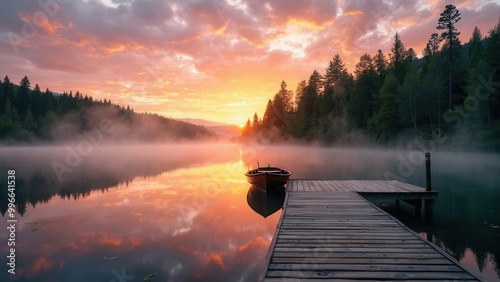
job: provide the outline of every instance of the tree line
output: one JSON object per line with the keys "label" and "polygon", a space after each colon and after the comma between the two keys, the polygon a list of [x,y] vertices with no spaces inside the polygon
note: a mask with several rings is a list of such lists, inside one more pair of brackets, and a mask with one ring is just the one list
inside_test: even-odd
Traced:
{"label": "tree line", "polygon": [[150,113],[137,113],[129,106],[125,107],[113,103],[109,100],[95,100],[90,96],[84,95],[78,91],[60,94],[54,93],[48,89],[42,91],[37,83],[32,90],[30,81],[26,75],[17,86],[6,75],[2,83],[0,80],[0,139],[15,142],[27,142],[50,141],[75,138],[79,135],[98,127],[99,120],[109,119],[117,129],[109,138],[116,142],[121,142],[125,140],[136,141],[150,141],[159,142],[173,139],[177,140],[182,139],[188,140],[199,139],[216,139],[215,135],[204,127]]}
{"label": "tree line", "polygon": [[419,59],[413,48],[406,48],[398,32],[393,37],[391,52],[386,55],[379,49],[374,55],[366,54],[362,55],[355,67],[354,73],[349,73],[341,57],[336,53],[322,76],[316,69],[307,80],[300,81],[294,91],[288,89],[286,82],[282,82],[279,90],[268,103],[262,119],[255,113],[252,120],[248,119],[242,133],[243,140],[252,139],[263,142],[285,141],[291,139],[335,142],[354,132],[362,132],[385,144],[396,142],[402,138],[423,138],[450,145],[471,148],[500,149],[500,51],[500,21],[484,36],[476,26],[469,40],[463,45],[459,38],[460,33],[456,28],[456,24],[461,18],[460,13],[454,5],[447,5],[438,20],[436,29],[443,33],[432,33]]}

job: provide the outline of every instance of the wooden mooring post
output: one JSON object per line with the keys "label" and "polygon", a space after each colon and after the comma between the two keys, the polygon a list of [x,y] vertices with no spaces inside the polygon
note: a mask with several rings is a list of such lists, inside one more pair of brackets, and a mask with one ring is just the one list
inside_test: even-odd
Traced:
{"label": "wooden mooring post", "polygon": [[[415,216],[420,218],[422,207],[422,200],[424,204],[424,212],[426,221],[432,222],[433,218],[433,211],[434,199],[408,199],[403,201],[411,205],[415,208]],[[426,181],[426,185],[425,192],[431,192],[432,190],[431,177],[431,173],[430,154],[428,151],[425,155],[425,167]],[[399,206],[399,198],[396,201],[396,206]]]}
{"label": "wooden mooring post", "polygon": [[[425,161],[426,181],[426,191],[430,192],[431,190],[432,192],[431,175],[431,161],[430,152],[426,152],[425,155]],[[433,210],[434,200],[428,199],[424,200],[425,217],[427,221],[431,222],[433,218]]]}
{"label": "wooden mooring post", "polygon": [[290,179],[287,185],[283,211],[266,258],[265,268],[260,277],[260,281],[266,282],[289,281],[318,281],[322,279],[349,281],[459,281],[484,281],[465,268],[457,261],[429,241],[425,240],[368,200],[390,200],[399,199],[421,205],[423,201],[432,200],[438,196],[436,191],[427,191],[423,188],[397,181],[369,180],[334,180]]}

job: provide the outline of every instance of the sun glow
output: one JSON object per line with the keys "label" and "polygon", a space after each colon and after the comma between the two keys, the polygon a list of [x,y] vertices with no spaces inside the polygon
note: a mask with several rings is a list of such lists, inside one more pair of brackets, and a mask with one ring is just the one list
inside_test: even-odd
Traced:
{"label": "sun glow", "polygon": [[[109,99],[124,106],[128,105],[137,112],[151,112],[174,118],[196,118],[242,126],[253,113],[263,114],[268,100],[275,94],[281,81],[286,81],[289,90],[295,90],[297,83],[308,78],[314,69],[323,74],[332,55],[339,54],[351,73],[362,54],[373,55],[380,48],[386,56],[391,52],[391,37],[398,31],[406,47],[420,53],[435,28],[436,22],[443,8],[439,1],[410,1],[404,4],[385,1],[368,1],[361,3],[350,1],[271,1],[259,6],[247,0],[209,1],[187,1],[171,0],[167,6],[161,1],[80,0],[79,5],[62,5],[59,13],[42,16],[45,12],[27,13],[21,1],[8,1],[9,9],[1,10],[0,17],[9,11],[23,26],[5,24],[0,27],[0,36],[11,44],[0,55],[0,61],[11,81],[17,83],[26,75],[32,83],[58,93],[77,91],[98,100]],[[457,1],[457,8],[465,11],[460,27],[462,43],[468,41],[475,24],[484,34],[497,23],[500,5],[494,1]]]}
{"label": "sun glow", "polygon": [[282,34],[273,40],[269,44],[269,51],[277,50],[281,50],[289,52],[292,54],[292,58],[302,58],[306,56],[306,49],[310,43],[314,41],[314,34],[313,30],[299,22],[291,22],[284,30]]}

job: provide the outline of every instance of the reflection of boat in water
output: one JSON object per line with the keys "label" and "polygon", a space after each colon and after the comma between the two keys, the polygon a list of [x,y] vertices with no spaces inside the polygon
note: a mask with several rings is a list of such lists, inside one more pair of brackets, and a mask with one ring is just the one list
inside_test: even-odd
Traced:
{"label": "reflection of boat in water", "polygon": [[266,192],[252,185],[247,192],[247,202],[250,207],[256,212],[263,216],[264,218],[269,216],[282,208],[284,202],[285,196],[286,191],[284,186],[278,187],[270,192]]}
{"label": "reflection of boat in water", "polygon": [[258,188],[262,190],[267,192],[278,187],[284,186],[287,183],[288,179],[291,175],[290,171],[289,171],[276,167],[267,166],[269,167],[259,167],[256,169],[249,170],[245,175],[249,183]]}

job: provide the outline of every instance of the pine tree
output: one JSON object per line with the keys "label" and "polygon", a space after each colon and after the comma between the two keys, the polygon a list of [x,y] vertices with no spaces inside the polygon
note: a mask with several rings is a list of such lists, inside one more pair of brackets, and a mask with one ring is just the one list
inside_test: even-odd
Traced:
{"label": "pine tree", "polygon": [[304,92],[299,103],[298,108],[297,124],[296,125],[297,129],[296,133],[300,136],[309,135],[314,131],[314,126],[316,122],[315,118],[319,115],[318,106],[318,95],[319,89],[321,82],[321,76],[315,69],[309,78],[307,86],[304,88]]}
{"label": "pine tree", "polygon": [[260,130],[260,121],[256,112],[255,114],[254,112],[253,121],[251,125],[252,132],[256,133],[257,132]]}
{"label": "pine tree", "polygon": [[383,81],[387,71],[387,66],[388,64],[384,54],[383,53],[381,49],[379,49],[373,59],[374,66],[377,73],[382,80]]}
{"label": "pine tree", "polygon": [[302,80],[302,81],[298,83],[295,93],[294,102],[294,108],[296,112],[298,110],[298,106],[302,98],[304,91],[305,87],[306,89],[307,84],[305,80]]}
{"label": "pine tree", "polygon": [[431,61],[435,56],[439,49],[439,45],[441,41],[441,39],[437,33],[433,33],[426,46],[422,52],[423,58],[424,58],[423,69],[423,73],[425,74]]}
{"label": "pine tree", "polygon": [[47,115],[50,110],[54,113],[55,113],[59,111],[59,106],[58,102],[51,91],[47,88],[46,89],[43,93],[42,96],[41,110],[42,116],[46,116]]}
{"label": "pine tree", "polygon": [[[486,60],[493,72],[492,81],[498,84],[500,80],[500,52],[497,50],[500,50],[500,18],[498,22],[494,28],[489,31],[489,37],[487,41],[487,45],[485,53]],[[493,118],[500,118],[500,90],[498,86],[493,88],[490,99],[490,107]],[[500,127],[500,120],[499,125]]]}
{"label": "pine tree", "polygon": [[10,81],[9,77],[6,75],[1,86],[2,86],[0,90],[0,107],[2,107],[2,109],[0,109],[0,113],[4,113],[4,109],[3,107],[8,99],[12,102],[10,103],[14,102],[14,90],[13,85]]}
{"label": "pine tree", "polygon": [[[356,79],[353,92],[348,103],[348,118],[352,125],[359,128],[366,128],[368,120],[372,116],[374,104],[373,103],[374,97],[378,91],[380,83],[380,77],[376,71],[371,58],[368,54],[366,54],[360,57],[360,62],[357,63],[356,68]],[[383,63],[379,61],[379,65],[381,73],[384,72],[383,67]],[[380,51],[377,55],[379,60],[383,58],[383,55]]]}
{"label": "pine tree", "polygon": [[[486,57],[486,61],[490,63],[491,67],[495,70],[497,78],[499,75],[500,77],[500,52],[497,51],[500,50],[500,18],[496,26],[492,28],[489,32],[489,37],[487,40]],[[497,81],[499,80],[494,80]]]}
{"label": "pine tree", "polygon": [[399,113],[401,125],[406,126],[412,126],[417,134],[419,134],[419,125],[422,121],[428,107],[426,107],[422,98],[421,82],[418,74],[414,69],[410,69],[406,76],[403,84],[399,89],[398,101],[399,109]]}
{"label": "pine tree", "polygon": [[316,95],[321,91],[322,81],[323,78],[315,69],[309,78],[308,82],[308,86],[310,89],[314,89],[314,90],[316,93]]}
{"label": "pine tree", "polygon": [[251,128],[250,119],[248,119],[245,125],[242,130],[242,136],[244,137],[248,137],[251,133]]}
{"label": "pine tree", "polygon": [[363,74],[369,71],[374,71],[374,68],[373,61],[370,55],[369,54],[365,54],[360,57],[360,61],[356,64],[355,69],[356,78],[358,78]]}
{"label": "pine tree", "polygon": [[4,111],[3,115],[6,119],[13,120],[13,111],[10,100],[8,99],[7,99],[5,104]]}
{"label": "pine tree", "polygon": [[368,130],[382,141],[386,141],[394,137],[400,128],[400,118],[397,111],[398,107],[397,100],[399,85],[397,78],[394,74],[390,73],[386,77],[384,83],[380,89],[377,98],[378,107],[372,118],[368,122]]}
{"label": "pine tree", "polygon": [[29,89],[31,85],[29,80],[27,76],[24,76],[20,83],[20,87],[22,87],[28,89]]}
{"label": "pine tree", "polygon": [[280,93],[275,94],[275,95],[273,99],[273,114],[274,116],[279,115],[283,115],[285,110],[284,107],[284,103],[280,94]]}
{"label": "pine tree", "polygon": [[5,108],[5,106],[4,108],[7,98],[3,90],[4,90],[3,84],[0,80],[0,116],[2,116],[4,112]]}
{"label": "pine tree", "polygon": [[342,77],[347,71],[346,67],[341,58],[337,53],[331,61],[330,61],[329,65],[326,70],[326,73],[324,78],[325,80],[324,86],[325,88],[336,85],[338,83],[339,83]]}
{"label": "pine tree", "polygon": [[35,87],[31,93],[30,109],[32,113],[35,118],[35,120],[37,120],[41,117],[42,113],[42,94],[40,88],[38,84],[36,84]]}
{"label": "pine tree", "polygon": [[449,105],[449,109],[453,108],[452,107],[452,90],[453,80],[452,76],[454,63],[453,62],[453,51],[455,46],[460,45],[458,37],[461,33],[456,30],[455,24],[461,19],[459,11],[457,10],[455,6],[450,4],[451,5],[446,5],[445,9],[440,15],[437,28],[439,30],[445,30],[441,33],[441,37],[445,42],[443,48],[445,48],[449,55]]}
{"label": "pine tree", "polygon": [[11,120],[14,121],[20,121],[20,118],[16,107],[12,107],[12,116]]}
{"label": "pine tree", "polygon": [[23,76],[25,77],[21,80],[20,85],[17,91],[15,99],[15,106],[17,110],[20,117],[24,117],[26,115],[29,105],[30,100],[29,96],[30,88],[30,82],[27,76]]}
{"label": "pine tree", "polygon": [[30,108],[29,106],[25,116],[23,124],[25,128],[31,131],[34,131],[36,127],[35,124],[34,119]]}
{"label": "pine tree", "polygon": [[450,4],[445,6],[445,10],[440,14],[440,18],[438,20],[438,26],[435,28],[439,30],[445,30],[441,34],[441,39],[445,41],[444,49],[453,49],[453,45],[459,41],[458,37],[461,33],[456,30],[455,24],[461,19],[460,14],[457,8],[453,5]]}
{"label": "pine tree", "polygon": [[418,59],[416,52],[412,49],[414,48],[409,48],[406,52],[405,56],[407,61],[408,61],[409,65],[413,65]]}
{"label": "pine tree", "polygon": [[5,76],[3,83],[4,93],[8,100],[9,98],[11,102],[14,102],[15,96],[14,86],[13,84],[8,77],[9,76]]}
{"label": "pine tree", "polygon": [[393,45],[391,49],[392,53],[390,57],[390,64],[397,78],[399,83],[402,83],[404,79],[404,75],[406,74],[407,52],[398,32],[395,33]]}
{"label": "pine tree", "polygon": [[477,64],[484,56],[484,48],[482,39],[483,39],[480,31],[476,25],[469,41],[469,49],[468,68],[470,69],[475,68]]}
{"label": "pine tree", "polygon": [[269,98],[264,115],[262,119],[262,128],[264,128],[268,129],[272,126],[271,122],[273,119],[274,114],[273,113],[273,103]]}
{"label": "pine tree", "polygon": [[439,44],[440,44],[442,40],[437,33],[433,33],[431,36],[431,37],[428,42],[428,45],[430,49],[432,55],[438,52],[439,48]]}
{"label": "pine tree", "polygon": [[287,113],[292,111],[293,109],[293,105],[292,100],[293,92],[289,90],[287,90],[287,85],[285,81],[282,81],[280,87],[278,94],[279,95],[281,100],[282,106],[277,106],[282,108],[283,109],[283,113]]}
{"label": "pine tree", "polygon": [[319,105],[319,113],[321,118],[325,118],[332,113],[332,109],[333,110],[335,105],[334,102],[334,92],[333,87],[329,87],[327,88],[326,88],[322,96],[318,97]]}
{"label": "pine tree", "polygon": [[426,110],[428,111],[429,123],[432,127],[432,131],[440,137],[442,133],[443,115],[447,108],[447,103],[446,78],[448,75],[442,69],[442,64],[438,58],[440,56],[431,58],[430,62],[427,64],[425,73],[422,74],[422,91],[421,95],[423,95],[426,102]]}

